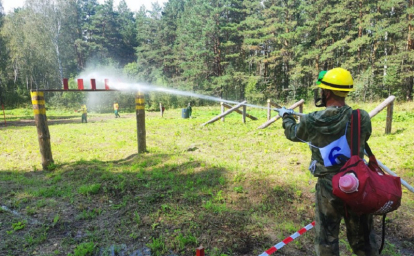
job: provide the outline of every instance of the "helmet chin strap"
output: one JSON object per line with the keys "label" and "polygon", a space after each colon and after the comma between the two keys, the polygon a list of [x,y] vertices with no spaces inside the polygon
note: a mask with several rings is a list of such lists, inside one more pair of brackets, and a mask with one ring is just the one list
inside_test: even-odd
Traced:
{"label": "helmet chin strap", "polygon": [[324,90],[322,90],[322,97],[317,98],[315,97],[314,99],[316,108],[317,107],[326,107],[327,101],[326,96],[324,92]]}

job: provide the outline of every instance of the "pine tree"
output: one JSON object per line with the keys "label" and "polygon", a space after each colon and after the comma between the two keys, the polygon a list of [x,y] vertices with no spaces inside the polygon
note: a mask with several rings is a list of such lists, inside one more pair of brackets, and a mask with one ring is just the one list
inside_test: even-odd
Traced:
{"label": "pine tree", "polygon": [[0,100],[2,103],[4,99],[3,97],[3,93],[5,96],[5,92],[7,88],[7,84],[9,79],[7,77],[7,63],[9,63],[9,60],[7,51],[6,46],[6,42],[1,32],[3,27],[4,21],[4,12],[2,0],[0,0]]}
{"label": "pine tree", "polygon": [[117,18],[117,25],[114,29],[118,30],[123,42],[120,42],[120,48],[116,50],[118,50],[118,56],[121,67],[128,63],[132,62],[136,60],[135,53],[134,49],[137,45],[136,37],[137,33],[134,15],[128,7],[125,0],[121,0],[118,6],[118,12],[119,14]]}
{"label": "pine tree", "polygon": [[180,65],[179,56],[176,54],[177,38],[179,22],[183,14],[184,10],[185,1],[179,0],[169,0],[165,5],[162,11],[161,21],[160,26],[160,42],[161,54],[163,57],[163,69],[162,71],[167,83],[169,84],[173,84],[177,87],[181,78],[182,71]]}
{"label": "pine tree", "polygon": [[95,43],[96,39],[94,34],[95,30],[93,22],[94,16],[96,13],[98,5],[97,0],[78,0],[78,20],[77,25],[78,37],[75,42],[75,46],[77,55],[77,59],[78,69],[82,70],[86,68],[86,62],[94,56],[99,54],[101,47]]}
{"label": "pine tree", "polygon": [[153,9],[149,11],[145,9],[145,6],[142,6],[136,16],[137,34],[137,41],[138,47],[136,48],[138,76],[139,79],[147,82],[161,84],[163,79],[162,69],[163,71],[163,57],[161,48],[163,44],[161,34],[161,7],[157,4],[153,4]]}

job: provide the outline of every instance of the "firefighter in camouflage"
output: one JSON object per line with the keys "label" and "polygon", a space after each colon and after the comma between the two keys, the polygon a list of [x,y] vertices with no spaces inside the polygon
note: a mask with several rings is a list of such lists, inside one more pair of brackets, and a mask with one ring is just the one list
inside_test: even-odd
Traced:
{"label": "firefighter in camouflage", "polygon": [[[341,218],[345,220],[347,238],[354,254],[360,256],[367,255],[374,256],[379,255],[373,227],[373,215],[363,215],[359,216],[346,207],[342,200],[332,194],[332,178],[350,157],[350,124],[352,109],[345,102],[345,98],[349,92],[353,90],[353,79],[349,71],[342,68],[335,68],[328,71],[321,71],[318,78],[317,85],[320,98],[315,98],[315,105],[326,109],[314,112],[300,117],[300,122],[296,123],[294,117],[285,109],[279,112],[283,119],[283,126],[286,138],[295,142],[304,142],[309,145],[312,154],[309,170],[317,178],[315,211],[316,219],[316,228],[315,244],[316,254],[320,256],[339,256],[339,249],[338,236],[340,228]],[[361,130],[360,147],[361,157],[363,157],[365,143],[369,138],[372,132],[370,117],[366,111],[361,110]]]}

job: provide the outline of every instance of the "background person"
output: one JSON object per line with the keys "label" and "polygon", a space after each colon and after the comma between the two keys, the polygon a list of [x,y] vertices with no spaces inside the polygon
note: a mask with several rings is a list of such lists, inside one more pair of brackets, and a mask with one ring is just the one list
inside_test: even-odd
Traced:
{"label": "background person", "polygon": [[87,123],[87,108],[85,104],[84,103],[81,107],[80,112],[81,110],[82,116],[82,124],[83,122]]}
{"label": "background person", "polygon": [[190,118],[192,114],[192,110],[191,103],[188,103],[187,109],[188,117]]}
{"label": "background person", "polygon": [[115,101],[113,106],[114,108],[114,113],[116,118],[120,117],[119,112],[119,104]]}
{"label": "background person", "polygon": [[[350,156],[350,124],[352,108],[345,104],[345,98],[349,91],[353,91],[353,79],[349,71],[342,68],[335,68],[328,71],[321,71],[316,85],[320,88],[320,98],[315,99],[315,106],[327,108],[325,110],[317,111],[300,117],[300,123],[296,123],[295,119],[289,114],[294,111],[284,108],[280,109],[279,115],[283,117],[283,126],[286,138],[295,142],[305,142],[309,144],[312,155],[309,169],[314,176],[318,178],[316,186],[316,200],[315,207],[316,223],[315,227],[316,231],[315,244],[316,254],[320,256],[334,255],[339,256],[339,248],[338,237],[341,221],[344,217],[348,241],[354,253],[359,256],[367,255],[374,256],[379,255],[378,249],[373,228],[373,215],[358,215],[347,208],[342,200],[332,194],[332,177],[337,173]],[[363,158],[365,143],[370,137],[372,129],[369,114],[361,109],[360,157]]]}

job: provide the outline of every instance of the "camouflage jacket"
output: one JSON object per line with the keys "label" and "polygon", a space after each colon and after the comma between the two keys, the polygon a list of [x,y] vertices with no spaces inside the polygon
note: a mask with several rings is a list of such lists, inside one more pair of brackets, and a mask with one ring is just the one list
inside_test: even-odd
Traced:
{"label": "camouflage jacket", "polygon": [[[305,142],[310,144],[310,149],[312,153],[311,160],[311,166],[310,168],[314,176],[323,176],[330,173],[337,173],[343,165],[336,165],[325,167],[319,148],[325,146],[338,139],[346,133],[346,138],[350,146],[351,128],[351,121],[352,108],[346,105],[340,108],[334,107],[328,107],[324,110],[310,113],[301,117],[298,124],[292,116],[286,115],[283,119],[283,126],[286,138],[295,142]],[[372,132],[371,121],[368,113],[364,110],[360,110],[361,116],[361,134],[360,157],[362,158],[364,153],[365,143],[369,138]]]}

